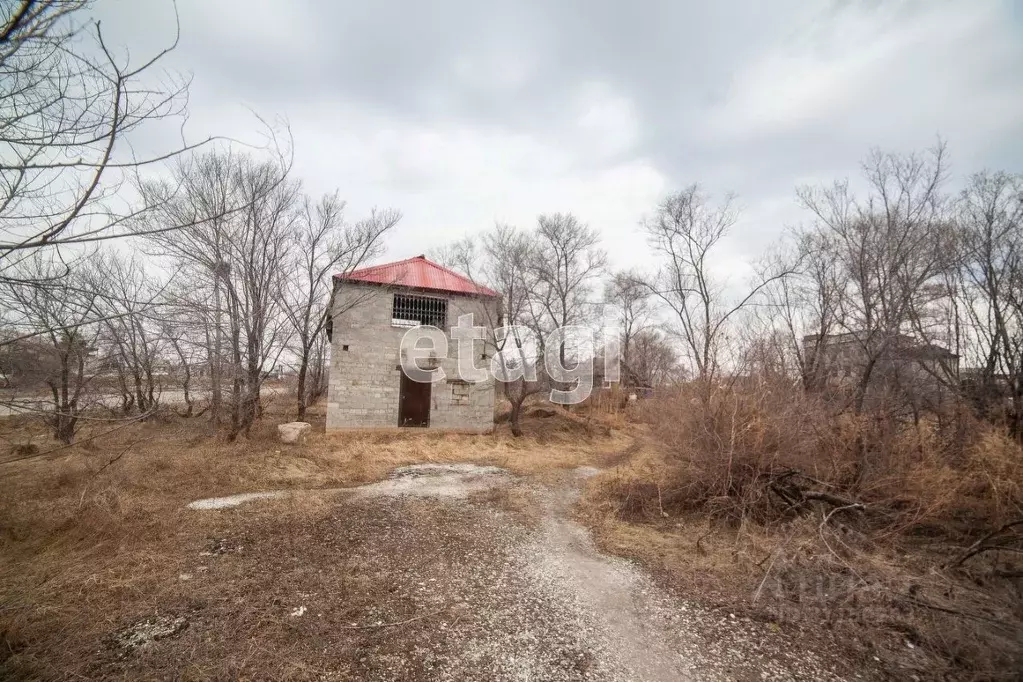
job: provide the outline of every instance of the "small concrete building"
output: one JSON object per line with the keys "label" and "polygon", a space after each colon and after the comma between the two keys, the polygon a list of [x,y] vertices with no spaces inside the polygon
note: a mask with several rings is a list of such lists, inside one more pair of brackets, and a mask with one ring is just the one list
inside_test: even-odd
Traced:
{"label": "small concrete building", "polygon": [[[462,380],[457,370],[457,342],[449,332],[461,316],[472,312],[474,325],[486,327],[486,339],[471,342],[474,366],[489,368],[493,347],[493,326],[498,323],[499,295],[494,291],[476,284],[466,277],[420,256],[406,260],[362,269],[334,277],[334,306],[328,328],[331,350],[326,430],[361,428],[423,427],[451,430],[481,432],[494,428],[495,382],[489,371],[485,380],[474,382]],[[406,333],[418,334],[423,324],[441,329],[448,342],[447,356],[421,359],[418,364],[423,369],[442,368],[446,378],[434,383],[415,382],[402,368],[402,340]]]}

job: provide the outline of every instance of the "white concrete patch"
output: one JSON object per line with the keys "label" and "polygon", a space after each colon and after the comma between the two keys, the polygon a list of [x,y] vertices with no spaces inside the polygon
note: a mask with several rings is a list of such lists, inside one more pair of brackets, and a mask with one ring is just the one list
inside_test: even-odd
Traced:
{"label": "white concrete patch", "polygon": [[598,474],[602,471],[598,468],[590,466],[581,466],[574,469],[575,475],[579,478],[589,478]]}
{"label": "white concrete patch", "polygon": [[187,509],[198,510],[203,510],[222,509],[236,507],[247,502],[260,499],[278,498],[282,497],[286,494],[281,491],[245,493],[223,497],[203,499],[192,502],[187,505]]}
{"label": "white concrete patch", "polygon": [[[350,493],[350,499],[406,496],[463,499],[471,494],[509,483],[513,477],[507,470],[493,466],[484,466],[466,463],[449,464],[423,464],[401,467],[393,470],[387,480],[352,488],[326,489],[305,492],[333,492]],[[245,493],[222,497],[198,500],[188,504],[187,508],[195,510],[207,510],[232,508],[254,500],[284,497],[287,493],[283,491]]]}
{"label": "white concrete patch", "polygon": [[489,489],[509,482],[512,477],[508,471],[494,466],[482,466],[465,463],[455,464],[424,464],[402,467],[394,470],[388,480],[362,486],[352,491],[355,498],[388,496],[393,497],[406,496],[417,497],[464,498],[473,493]]}

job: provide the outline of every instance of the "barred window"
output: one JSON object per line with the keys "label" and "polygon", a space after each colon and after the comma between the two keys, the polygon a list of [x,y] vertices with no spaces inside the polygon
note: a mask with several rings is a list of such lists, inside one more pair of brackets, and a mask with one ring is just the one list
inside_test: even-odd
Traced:
{"label": "barred window", "polygon": [[442,329],[446,327],[447,299],[405,294],[394,294],[392,308],[392,325],[399,326],[431,325]]}

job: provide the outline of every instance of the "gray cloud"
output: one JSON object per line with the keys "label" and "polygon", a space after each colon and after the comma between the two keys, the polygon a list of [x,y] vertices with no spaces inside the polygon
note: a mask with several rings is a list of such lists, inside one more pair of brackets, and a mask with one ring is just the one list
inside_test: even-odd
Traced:
{"label": "gray cloud", "polygon": [[[357,208],[386,203],[405,210],[404,232],[390,255],[406,256],[502,219],[528,226],[538,211],[571,210],[603,231],[618,265],[644,263],[644,245],[633,235],[637,219],[666,190],[700,180],[714,193],[736,190],[747,208],[724,263],[761,252],[788,224],[801,219],[793,200],[794,185],[856,174],[858,162],[873,145],[910,151],[947,137],[959,175],[987,166],[1023,170],[1023,27],[1010,2],[733,2],[711,3],[523,0],[493,4],[456,0],[441,3],[308,1],[291,3],[181,0],[182,42],[173,64],[194,73],[193,123],[235,136],[250,122],[240,105],[288,117],[295,135],[298,171],[315,191],[338,186]],[[169,2],[100,0],[98,10],[124,41],[141,49],[168,37]]]}

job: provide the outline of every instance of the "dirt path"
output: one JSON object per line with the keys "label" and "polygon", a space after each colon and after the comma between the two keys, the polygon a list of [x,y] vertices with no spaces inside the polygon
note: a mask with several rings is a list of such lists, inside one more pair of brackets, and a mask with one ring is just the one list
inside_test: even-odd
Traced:
{"label": "dirt path", "polygon": [[[639,566],[598,552],[586,531],[570,513],[586,476],[596,470],[577,470],[551,486],[519,479],[498,468],[467,465],[426,465],[403,468],[390,479],[342,495],[337,516],[348,565],[372,572],[388,585],[388,596],[360,614],[359,621],[317,626],[326,638],[361,636],[353,656],[336,657],[319,679],[405,680],[410,679],[471,680],[835,680],[842,679],[820,658],[762,625],[682,602],[659,587]],[[322,594],[297,608],[318,612],[331,597]]]}
{"label": "dirt path", "polygon": [[635,564],[600,553],[594,546],[588,531],[571,517],[571,508],[578,495],[578,480],[589,472],[578,472],[575,480],[559,487],[536,490],[535,495],[543,502],[544,515],[539,528],[516,554],[536,590],[543,595],[552,609],[568,613],[586,648],[594,653],[594,679],[621,680],[811,679],[839,679],[806,652],[788,653],[791,647],[779,641],[771,642],[757,626],[679,602],[660,588]]}

